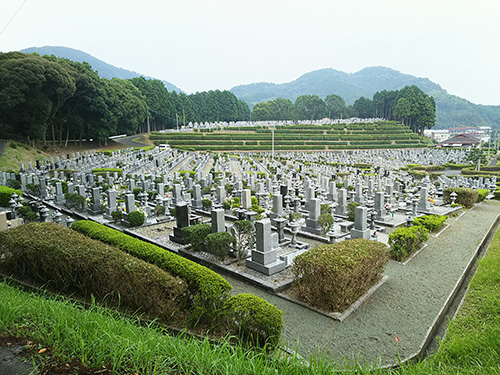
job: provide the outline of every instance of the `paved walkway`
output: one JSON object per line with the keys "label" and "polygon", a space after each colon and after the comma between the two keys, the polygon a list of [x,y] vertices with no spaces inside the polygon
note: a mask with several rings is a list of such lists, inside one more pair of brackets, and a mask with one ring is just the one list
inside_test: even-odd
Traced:
{"label": "paved walkway", "polygon": [[427,331],[439,313],[488,229],[500,212],[500,201],[486,201],[465,213],[460,219],[448,219],[449,227],[437,237],[431,235],[427,247],[405,266],[391,260],[383,273],[390,278],[356,311],[343,322],[336,321],[229,277],[226,278],[232,283],[235,293],[248,292],[261,296],[283,311],[284,323],[283,338],[288,347],[298,350],[303,356],[320,351],[325,352],[335,360],[341,362],[348,360],[364,360],[378,364],[387,365],[397,362],[398,358],[406,358],[416,353],[424,340]]}

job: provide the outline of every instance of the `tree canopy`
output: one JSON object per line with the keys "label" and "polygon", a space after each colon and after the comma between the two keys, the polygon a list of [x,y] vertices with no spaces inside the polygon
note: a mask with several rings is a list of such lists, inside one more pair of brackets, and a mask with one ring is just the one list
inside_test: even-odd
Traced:
{"label": "tree canopy", "polygon": [[183,93],[169,92],[160,80],[149,80],[142,77],[129,79],[103,79],[86,63],[79,63],[63,58],[16,52],[0,53],[0,129],[3,137],[27,141],[53,142],[67,145],[69,140],[96,139],[100,142],[106,142],[109,136],[119,134],[133,134],[147,130],[148,117],[151,130],[160,130],[191,122],[212,121],[228,121],[249,120],[250,111],[246,103],[236,98],[231,92],[218,90],[187,95]]}

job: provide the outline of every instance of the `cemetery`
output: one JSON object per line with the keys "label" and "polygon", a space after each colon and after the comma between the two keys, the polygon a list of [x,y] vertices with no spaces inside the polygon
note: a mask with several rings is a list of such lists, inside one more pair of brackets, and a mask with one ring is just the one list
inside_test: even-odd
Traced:
{"label": "cemetery", "polygon": [[[408,130],[398,130],[392,123],[367,123],[364,128],[353,125],[300,125],[282,132],[284,125],[273,130],[279,142],[270,153],[269,129],[254,129],[249,133],[235,131],[230,135],[202,131],[186,133],[152,134],[150,138],[161,143],[167,140],[174,148],[154,147],[103,152],[87,151],[63,155],[21,166],[17,172],[0,172],[0,232],[26,231],[24,223],[39,222],[57,226],[41,236],[63,236],[57,228],[66,228],[118,248],[145,263],[134,266],[142,269],[148,262],[176,278],[178,286],[170,292],[178,304],[165,306],[159,314],[149,301],[151,313],[170,316],[165,321],[179,323],[183,318],[209,322],[223,306],[228,306],[236,315],[240,305],[262,310],[273,321],[262,327],[254,320],[242,334],[242,316],[233,315],[229,332],[246,337],[259,330],[261,344],[269,337],[275,346],[281,341],[304,356],[322,348],[317,338],[336,361],[363,351],[368,362],[381,357],[384,366],[414,356],[434,337],[433,328],[442,317],[444,306],[476,252],[453,245],[446,233],[468,232],[472,243],[479,242],[487,232],[462,226],[481,217],[490,224],[498,219],[497,174],[463,174],[449,166],[460,165],[469,168],[468,151],[415,148],[425,144]],[[370,325],[389,321],[388,325],[372,332]],[[359,344],[347,343],[345,337],[359,337]],[[391,307],[403,310],[407,316],[397,316]],[[299,140],[299,133],[311,135],[311,140]],[[403,345],[395,345],[394,337],[406,339]],[[210,153],[197,150],[219,150],[232,153]],[[446,272],[435,269],[447,263]],[[183,301],[180,295],[189,295],[190,302]],[[193,151],[176,149],[188,145]],[[293,151],[297,147],[316,151]],[[385,131],[392,139],[377,134]],[[125,285],[122,293],[131,294]],[[230,148],[219,142],[231,142]],[[415,290],[420,282],[424,290]],[[441,287],[428,287],[437,282]]]}

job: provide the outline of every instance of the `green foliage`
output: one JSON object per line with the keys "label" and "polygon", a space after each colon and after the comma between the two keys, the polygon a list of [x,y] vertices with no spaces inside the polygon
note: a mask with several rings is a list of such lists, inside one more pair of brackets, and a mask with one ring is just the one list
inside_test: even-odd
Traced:
{"label": "green foliage", "polygon": [[332,210],[331,206],[327,203],[322,203],[320,207],[320,213],[323,214],[327,213],[331,214]]}
{"label": "green foliage", "polygon": [[354,221],[355,219],[355,211],[356,207],[360,206],[361,204],[353,201],[348,204],[347,211],[347,220],[350,221]]}
{"label": "green foliage", "polygon": [[127,220],[130,224],[133,227],[137,227],[143,225],[145,220],[145,215],[143,212],[137,211],[133,211],[127,214]]}
{"label": "green foliage", "polygon": [[9,186],[14,189],[19,190],[21,187],[21,183],[18,181],[14,179],[10,179],[7,181]]}
{"label": "green foliage", "polygon": [[218,312],[232,287],[228,282],[219,275],[209,269],[159,247],[134,238],[100,224],[90,221],[84,220],[73,223],[71,228],[90,237],[104,242],[117,247],[130,254],[151,263],[172,274],[181,278],[188,283],[190,293],[194,298],[194,305],[191,310],[197,310],[193,315],[198,318],[210,321],[215,318]]}
{"label": "green foliage", "polygon": [[39,216],[36,212],[33,211],[29,205],[22,205],[24,206],[18,208],[17,211],[20,216],[24,219],[25,223],[28,222],[32,222],[38,220]]}
{"label": "green foliage", "polygon": [[387,248],[383,243],[362,239],[356,239],[317,247],[297,256],[292,267],[294,277],[293,292],[299,299],[313,306],[329,311],[343,311],[360,297],[379,280],[379,276],[388,260]]}
{"label": "green foliage", "polygon": [[22,192],[13,188],[8,187],[0,185],[0,207],[9,207],[9,202],[11,198],[11,197],[15,192],[18,196],[22,196]]}
{"label": "green foliage", "polygon": [[256,239],[255,236],[255,229],[252,223],[248,220],[236,220],[233,224],[231,231],[235,239],[233,247],[236,256],[238,260],[242,261],[246,258],[250,250],[254,247]]}
{"label": "green foliage", "polygon": [[202,205],[205,210],[211,209],[210,208],[212,205],[212,201],[209,199],[206,198],[202,200]]}
{"label": "green foliage", "polygon": [[54,223],[31,223],[0,233],[0,267],[6,272],[22,279],[26,278],[40,284],[50,283],[50,288],[70,294],[75,293],[86,298],[94,297],[98,300],[117,306],[121,306],[142,312],[154,317],[159,317],[166,321],[182,317],[181,312],[185,309],[187,284],[179,278],[119,250]]}
{"label": "green foliage", "polygon": [[239,337],[244,344],[263,347],[267,344],[275,348],[279,343],[283,326],[282,312],[274,306],[262,299],[251,294],[243,293],[232,297],[228,300],[225,306],[225,316],[230,330]]}
{"label": "green foliage", "polygon": [[115,211],[111,212],[111,216],[114,222],[115,223],[119,223],[124,217],[124,215],[122,211],[120,210]]}
{"label": "green foliage", "polygon": [[85,207],[85,198],[79,194],[77,193],[66,193],[65,195],[64,193],[65,199],[67,204],[71,206],[75,206],[76,209],[82,211]]}
{"label": "green foliage", "polygon": [[433,232],[436,231],[443,226],[445,222],[447,218],[447,217],[443,215],[425,215],[423,216],[416,217],[415,216],[413,225],[416,226],[422,226],[426,228],[429,232]]}
{"label": "green foliage", "polygon": [[478,194],[478,198],[477,202],[483,202],[489,194],[489,190],[485,189],[479,189],[477,190]]}
{"label": "green foliage", "polygon": [[205,247],[206,251],[216,256],[219,260],[224,260],[229,253],[232,246],[235,240],[234,236],[227,232],[219,232],[215,233],[212,233],[207,236],[205,240]]}
{"label": "green foliage", "polygon": [[192,245],[192,250],[197,252],[205,250],[205,242],[206,238],[211,232],[211,224],[196,224],[183,228],[182,229],[182,235],[184,240],[188,243]]}
{"label": "green foliage", "polygon": [[425,227],[417,225],[409,228],[403,227],[397,229],[389,235],[389,242],[391,258],[398,261],[402,261],[418,249],[419,249],[422,243],[428,240],[428,231]]}
{"label": "green foliage", "polygon": [[322,229],[323,234],[327,233],[331,228],[334,223],[334,219],[332,215],[329,213],[322,213],[318,218],[318,222],[320,225]]}
{"label": "green foliage", "polygon": [[462,205],[467,208],[472,208],[474,204],[478,201],[479,194],[478,194],[477,190],[469,188],[447,188],[443,190],[443,201],[446,205],[451,203],[451,199],[450,195],[453,191],[457,194],[455,202]]}

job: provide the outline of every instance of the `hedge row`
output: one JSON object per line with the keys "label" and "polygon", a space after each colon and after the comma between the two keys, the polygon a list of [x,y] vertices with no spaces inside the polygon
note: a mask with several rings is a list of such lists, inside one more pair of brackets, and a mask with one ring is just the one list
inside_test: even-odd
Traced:
{"label": "hedge row", "polygon": [[343,311],[360,297],[377,282],[382,271],[388,259],[387,246],[379,242],[362,239],[355,239],[334,244],[319,246],[297,256],[292,267],[294,277],[293,292],[298,299],[316,307],[329,311]]}
{"label": "hedge row", "polygon": [[224,329],[228,329],[231,333],[238,334],[240,339],[245,343],[252,345],[263,345],[267,343],[273,346],[278,345],[283,325],[282,312],[259,297],[244,294],[229,297],[229,292],[232,287],[219,275],[207,268],[153,245],[134,238],[100,224],[90,221],[79,221],[72,224],[72,228],[92,238],[114,245],[128,253],[156,265],[174,275],[178,276],[187,283],[194,297],[194,308],[191,313],[193,317],[217,324],[221,323],[222,318],[225,322]]}
{"label": "hedge row", "polygon": [[159,317],[166,321],[182,321],[185,317],[186,297],[188,286],[185,281],[157,267],[123,252],[115,248],[54,223],[30,223],[0,233],[0,267],[2,271],[17,278],[26,279],[36,283],[48,285],[57,291],[85,298],[95,297],[99,301],[104,301],[109,305],[122,307],[147,314],[154,318]]}
{"label": "hedge row", "polygon": [[0,186],[0,207],[9,207],[9,202],[11,198],[11,197],[15,192],[18,196],[22,196],[22,191],[8,187],[1,185]]}
{"label": "hedge row", "polygon": [[108,171],[111,175],[115,173],[113,172],[117,172],[119,174],[123,174],[123,170],[120,168],[96,168],[92,170],[92,172],[93,174],[98,175],[105,176]]}
{"label": "hedge row", "polygon": [[439,227],[440,229],[447,219],[447,217],[443,215],[423,215],[425,216],[420,216],[415,218],[414,221],[414,225],[421,226],[425,228],[430,232],[438,231]]}
{"label": "hedge row", "polygon": [[397,261],[401,261],[405,259],[410,255],[420,248],[422,243],[428,240],[428,230],[424,227],[420,225],[415,225],[409,228],[405,227],[399,228],[393,231],[389,236],[389,242],[391,258]]}
{"label": "hedge row", "polygon": [[219,275],[209,269],[159,247],[145,242],[127,235],[98,223],[86,220],[82,220],[71,224],[73,229],[85,235],[117,247],[122,250],[145,261],[149,262],[174,275],[180,277],[188,283],[191,293],[194,297],[199,316],[206,316],[214,313],[213,309],[220,309],[220,304],[223,303],[231,289],[231,285]]}
{"label": "hedge row", "polygon": [[455,203],[462,205],[466,208],[470,208],[478,201],[479,195],[477,190],[469,188],[456,188],[447,188],[443,190],[443,201],[446,205],[451,203],[451,198],[450,196],[453,191],[457,194],[456,198]]}

